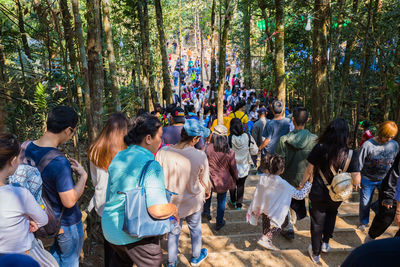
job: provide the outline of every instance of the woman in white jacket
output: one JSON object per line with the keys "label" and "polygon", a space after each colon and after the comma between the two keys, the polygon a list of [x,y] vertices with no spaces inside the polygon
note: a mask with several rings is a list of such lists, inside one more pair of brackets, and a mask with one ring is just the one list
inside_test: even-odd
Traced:
{"label": "woman in white jacket", "polygon": [[235,208],[241,211],[242,205],[244,192],[245,182],[249,174],[250,169],[252,162],[251,155],[255,155],[259,152],[256,144],[254,138],[248,134],[244,132],[244,127],[240,119],[235,118],[230,121],[230,130],[229,143],[231,147],[235,152],[235,156],[238,172],[238,180],[235,189],[230,190],[230,200],[228,204],[231,208]]}

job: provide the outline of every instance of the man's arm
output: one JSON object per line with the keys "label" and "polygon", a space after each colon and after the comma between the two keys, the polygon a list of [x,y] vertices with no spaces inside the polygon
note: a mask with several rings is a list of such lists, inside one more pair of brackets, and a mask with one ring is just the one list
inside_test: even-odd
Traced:
{"label": "man's arm", "polygon": [[271,139],[265,139],[261,145],[259,146],[259,150],[262,150],[263,149],[269,144],[270,140]]}
{"label": "man's arm", "polygon": [[76,203],[84,192],[84,188],[88,177],[86,172],[82,166],[75,159],[71,159],[71,167],[74,172],[79,176],[79,180],[78,181],[75,185],[73,189],[63,192],[59,192],[59,195],[61,200],[64,207],[68,208],[72,208]]}

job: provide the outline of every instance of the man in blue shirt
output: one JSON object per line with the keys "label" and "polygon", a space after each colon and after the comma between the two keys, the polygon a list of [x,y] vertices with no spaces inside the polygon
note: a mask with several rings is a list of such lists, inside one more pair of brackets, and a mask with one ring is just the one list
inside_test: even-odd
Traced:
{"label": "man in blue shirt", "polygon": [[271,154],[275,153],[275,150],[280,137],[289,133],[290,129],[290,120],[283,117],[283,101],[275,100],[272,104],[272,111],[274,115],[273,120],[268,121],[264,129],[263,136],[265,138],[263,142],[258,148],[264,153],[262,154],[271,153]]}
{"label": "man in blue shirt", "polygon": [[[74,159],[69,160],[64,156],[60,156],[53,159],[44,169],[41,173],[43,181],[43,187],[46,194],[57,217],[61,217],[61,228],[50,251],[60,266],[79,267],[79,257],[83,244],[83,240],[84,234],[82,222],[82,215],[77,203],[84,191],[85,184],[87,179],[87,174],[83,167]],[[33,160],[37,166],[43,157],[51,150],[57,150],[57,147],[71,139],[75,135],[78,119],[78,115],[72,108],[64,106],[59,106],[52,109],[48,115],[47,126],[47,130],[40,139],[30,143],[26,149],[25,155]],[[75,185],[72,176],[72,171],[76,173],[79,179]]]}

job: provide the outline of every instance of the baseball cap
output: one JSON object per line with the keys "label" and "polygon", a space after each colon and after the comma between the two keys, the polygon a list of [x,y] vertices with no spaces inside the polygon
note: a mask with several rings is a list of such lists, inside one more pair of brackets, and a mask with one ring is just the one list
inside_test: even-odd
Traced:
{"label": "baseball cap", "polygon": [[195,119],[187,119],[184,125],[184,128],[188,135],[191,136],[198,136],[206,138],[207,137],[210,135],[210,130],[202,125],[200,121]]}
{"label": "baseball cap", "polygon": [[259,113],[257,114],[266,114],[267,113],[267,109],[265,108],[259,108],[257,112]]}
{"label": "baseball cap", "polygon": [[183,109],[179,107],[177,107],[173,109],[171,114],[175,123],[185,123],[185,114]]}

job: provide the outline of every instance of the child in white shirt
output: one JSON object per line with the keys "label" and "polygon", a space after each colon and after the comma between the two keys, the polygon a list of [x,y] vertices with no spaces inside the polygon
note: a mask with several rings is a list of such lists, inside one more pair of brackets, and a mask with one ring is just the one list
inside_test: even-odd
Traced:
{"label": "child in white shirt", "polygon": [[254,194],[253,200],[250,205],[246,217],[248,222],[253,225],[257,225],[257,222],[260,215],[262,216],[263,234],[257,243],[264,248],[272,250],[280,250],[272,244],[273,237],[277,234],[288,224],[287,217],[288,212],[292,198],[299,200],[304,199],[310,191],[311,187],[311,183],[306,183],[302,189],[298,190],[292,186],[286,181],[279,176],[283,173],[285,164],[283,158],[276,154],[267,154],[261,158],[261,164],[260,168],[265,172],[260,176],[260,179]]}

